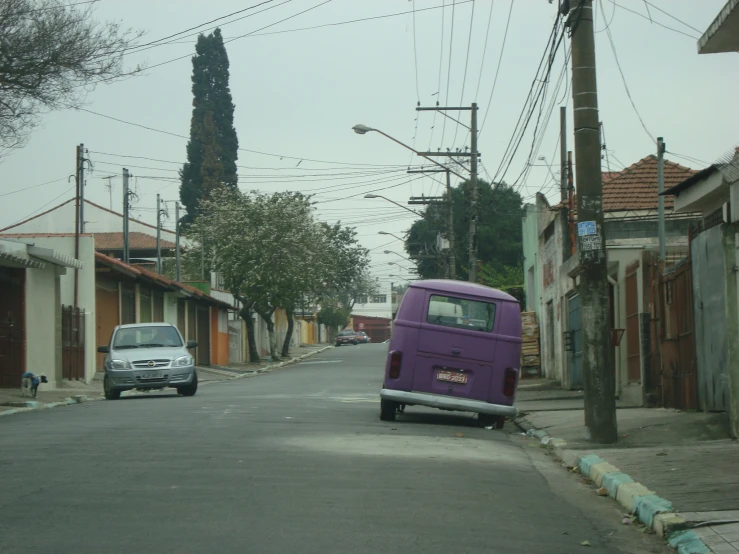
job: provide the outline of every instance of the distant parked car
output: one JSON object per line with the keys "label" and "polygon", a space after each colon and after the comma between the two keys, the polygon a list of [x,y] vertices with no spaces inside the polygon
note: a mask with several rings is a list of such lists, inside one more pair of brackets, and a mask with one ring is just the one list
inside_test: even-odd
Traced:
{"label": "distant parked car", "polygon": [[363,343],[370,343],[371,341],[370,337],[364,332],[358,332],[357,334],[358,340],[358,342]]}
{"label": "distant parked car", "polygon": [[344,345],[349,344],[357,345],[359,341],[357,334],[352,330],[343,330],[337,335],[336,340],[336,347]]}

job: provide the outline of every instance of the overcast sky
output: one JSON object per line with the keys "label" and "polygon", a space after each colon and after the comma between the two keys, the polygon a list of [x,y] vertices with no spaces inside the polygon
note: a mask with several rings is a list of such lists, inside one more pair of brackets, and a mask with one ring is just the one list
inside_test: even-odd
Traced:
{"label": "overcast sky", "polygon": [[[315,194],[321,219],[356,225],[362,244],[372,249],[373,273],[388,281],[404,270],[387,262],[408,263],[384,249],[404,254],[402,243],[378,234],[378,230],[403,235],[416,216],[382,199],[363,199],[372,190],[404,205],[410,196],[440,194],[442,186],[431,178],[405,174],[408,163],[420,163],[409,152],[378,134],[355,135],[350,128],[359,123],[374,127],[420,150],[465,147],[467,131],[426,111],[417,118],[416,103],[458,105],[480,104],[482,177],[497,173],[545,48],[556,14],[556,0],[514,0],[489,0],[463,1],[439,0],[275,0],[220,22],[230,61],[236,125],[241,149],[238,162],[241,189],[266,191],[295,190]],[[655,152],[653,137],[665,137],[668,159],[699,169],[737,145],[739,58],[736,54],[697,55],[696,40],[716,16],[726,0],[602,0],[595,13],[599,102],[609,156],[602,168],[619,169]],[[78,111],[48,113],[26,147],[0,162],[0,228],[72,198],[75,144],[84,143],[95,166],[87,181],[86,198],[108,207],[121,211],[121,167],[129,167],[138,196],[133,216],[153,223],[157,192],[170,204],[169,229],[174,225],[174,201],[179,199],[176,171],[185,158],[186,140]],[[172,42],[126,57],[129,67],[145,61],[149,69],[141,77],[99,88],[89,94],[86,108],[104,115],[187,137],[191,113],[191,55],[196,37],[188,33]],[[94,16],[146,31],[144,42],[159,39],[256,4],[264,0],[100,0]],[[571,104],[566,73],[532,169],[517,186],[527,200],[542,188],[553,201],[558,193],[544,161],[557,161],[558,105]],[[530,153],[533,123],[509,169],[501,177],[511,183],[521,174]],[[631,105],[613,55],[603,17],[607,22],[628,88],[647,129],[643,128]],[[415,19],[409,14],[304,30],[298,29],[407,12],[416,7]],[[564,62],[561,48],[552,72],[552,95]],[[502,58],[501,49],[509,12],[510,24]],[[502,61],[491,102],[498,61]]]}

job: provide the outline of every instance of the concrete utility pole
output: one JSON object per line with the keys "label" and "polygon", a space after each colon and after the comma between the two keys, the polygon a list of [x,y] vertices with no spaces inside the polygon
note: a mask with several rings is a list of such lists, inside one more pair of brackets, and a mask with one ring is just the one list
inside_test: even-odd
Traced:
{"label": "concrete utility pole", "polygon": [[566,107],[562,106],[560,109],[560,155],[561,169],[560,182],[561,202],[567,202],[568,198],[567,164],[567,142]]}
{"label": "concrete utility pole", "polygon": [[450,172],[447,169],[446,174],[446,186],[449,211],[448,217],[449,237],[450,246],[449,251],[449,278],[452,280],[456,280],[456,266],[455,243],[454,218],[453,215],[453,201]]}
{"label": "concrete utility pole", "polygon": [[568,22],[571,30],[572,50],[572,87],[576,165],[575,169],[578,186],[577,205],[578,237],[580,262],[578,270],[579,284],[577,288],[582,300],[582,351],[585,415],[585,438],[602,444],[616,443],[618,438],[615,399],[615,376],[609,314],[609,294],[602,193],[601,154],[596,79],[596,62],[593,25],[593,0],[580,0],[577,6],[571,10]]}
{"label": "concrete utility pole", "polygon": [[123,174],[122,178],[123,184],[123,257],[123,263],[129,263],[129,204],[130,206],[129,197],[129,173],[127,168],[123,168]]}
{"label": "concrete utility pole", "polygon": [[658,225],[659,247],[659,261],[664,264],[666,257],[665,228],[664,197],[662,194],[664,191],[664,155],[666,147],[662,137],[658,137],[657,141],[658,151],[657,159],[658,163]]}
{"label": "concrete utility pole", "polygon": [[[82,146],[78,145],[76,148],[75,175],[76,191],[75,200],[75,259],[79,259],[79,246],[81,226],[80,224],[81,206],[81,169],[83,165],[83,157]],[[79,278],[78,270],[75,268],[74,278],[73,307],[76,310],[78,306],[78,300]]]}
{"label": "concrete utility pole", "polygon": [[180,280],[180,206],[179,202],[175,202],[176,234],[176,281],[179,282]]}
{"label": "concrete utility pole", "polygon": [[[470,152],[418,152],[422,157],[437,156],[445,156],[449,157],[470,156],[470,182],[471,186],[470,201],[470,218],[468,251],[469,255],[469,262],[468,281],[477,283],[477,228],[478,206],[477,167],[479,155],[477,143],[478,136],[477,119],[478,105],[472,102],[471,107],[417,107],[416,111],[439,111],[442,115],[451,119],[469,130],[471,137],[471,145]],[[467,111],[471,111],[471,123],[469,127],[444,113],[448,111]]]}
{"label": "concrete utility pole", "polygon": [[161,242],[161,215],[162,215],[160,194],[157,194],[157,231],[156,242],[157,264],[157,271],[160,276],[162,273]]}
{"label": "concrete utility pole", "polygon": [[84,145],[80,143],[79,148],[79,197],[80,223],[79,230],[80,234],[84,234],[85,230],[84,207],[84,195],[85,181],[84,170],[85,172],[84,163],[85,162],[84,155]]}

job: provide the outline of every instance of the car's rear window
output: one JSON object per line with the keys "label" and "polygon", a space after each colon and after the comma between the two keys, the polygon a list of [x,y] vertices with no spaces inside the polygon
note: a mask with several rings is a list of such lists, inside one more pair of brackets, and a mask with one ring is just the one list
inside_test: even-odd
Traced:
{"label": "car's rear window", "polygon": [[491,302],[485,302],[440,295],[431,295],[428,308],[427,322],[431,324],[449,327],[471,330],[489,332],[493,330],[495,315],[495,304]]}

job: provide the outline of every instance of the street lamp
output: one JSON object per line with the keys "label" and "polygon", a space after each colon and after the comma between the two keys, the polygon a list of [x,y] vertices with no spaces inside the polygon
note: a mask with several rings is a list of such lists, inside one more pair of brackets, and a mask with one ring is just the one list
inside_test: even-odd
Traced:
{"label": "street lamp", "polygon": [[405,242],[405,240],[391,233],[383,231],[379,231],[378,234],[384,235],[388,235],[392,236],[396,239],[402,242]]}
{"label": "street lamp", "polygon": [[409,273],[417,273],[417,270],[409,269],[395,262],[388,262],[388,265],[395,265],[399,267],[405,271]]}
{"label": "street lamp", "polygon": [[411,261],[412,261],[411,259],[401,255],[399,253],[392,251],[388,250],[384,250],[383,253],[386,254],[394,254],[406,260]]}
{"label": "street lamp", "polygon": [[404,209],[420,217],[424,215],[412,209],[406,207],[394,201],[389,199],[384,196],[372,194],[367,194],[363,197],[366,199],[371,199],[380,198],[394,204],[399,207]]}
{"label": "street lamp", "polygon": [[462,179],[466,178],[431,158],[423,155],[413,148],[401,142],[389,135],[378,129],[372,128],[361,124],[357,124],[352,128],[355,133],[362,135],[372,131],[376,132],[382,135],[405,148],[426,159],[438,166]]}

